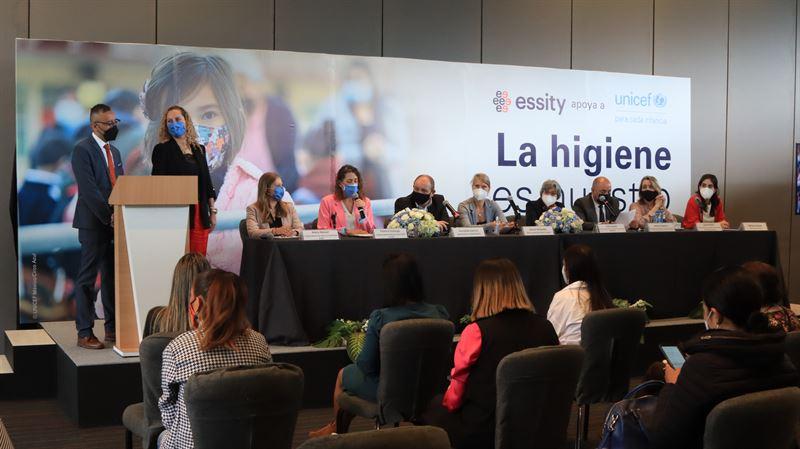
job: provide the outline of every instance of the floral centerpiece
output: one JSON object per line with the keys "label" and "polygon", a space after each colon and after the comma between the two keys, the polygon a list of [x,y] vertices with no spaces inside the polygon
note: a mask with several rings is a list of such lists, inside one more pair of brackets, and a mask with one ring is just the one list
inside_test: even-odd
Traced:
{"label": "floral centerpiece", "polygon": [[422,237],[426,238],[438,236],[440,232],[437,222],[431,213],[418,209],[411,209],[407,208],[396,213],[391,219],[387,227],[389,229],[406,229],[408,237],[413,238]]}
{"label": "floral centerpiece", "polygon": [[582,229],[583,221],[570,209],[555,207],[544,212],[535,223],[540,226],[544,226],[551,227],[555,233],[574,233],[578,232]]}
{"label": "floral centerpiece", "polygon": [[328,336],[312,346],[319,348],[329,348],[346,347],[347,353],[351,361],[355,362],[363,347],[366,336],[366,332],[368,320],[350,320],[336,319],[328,328]]}

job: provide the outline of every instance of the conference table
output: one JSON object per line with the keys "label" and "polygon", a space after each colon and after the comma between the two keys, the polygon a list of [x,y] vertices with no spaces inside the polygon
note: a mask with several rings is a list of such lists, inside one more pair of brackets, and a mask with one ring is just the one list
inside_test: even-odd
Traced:
{"label": "conference table", "polygon": [[654,305],[647,313],[651,319],[684,317],[699,304],[703,279],[718,267],[757,260],[780,267],[776,234],[772,231],[733,231],[713,232],[679,231],[667,233],[628,232],[624,233],[589,233],[531,236],[508,235],[470,238],[390,239],[343,238],[339,240],[308,241],[275,239],[244,239],[240,273],[248,289],[248,316],[254,328],[263,333],[271,344],[290,345],[305,345],[323,338],[329,325],[336,319],[364,319],[383,304],[382,261],[390,253],[407,252],[417,257],[424,283],[427,302],[445,305],[453,322],[469,312],[474,270],[483,259],[505,256],[517,265],[536,312],[545,315],[554,294],[564,286],[561,271],[563,253],[568,247],[578,244],[589,245],[595,252],[611,297],[634,301],[642,298]]}

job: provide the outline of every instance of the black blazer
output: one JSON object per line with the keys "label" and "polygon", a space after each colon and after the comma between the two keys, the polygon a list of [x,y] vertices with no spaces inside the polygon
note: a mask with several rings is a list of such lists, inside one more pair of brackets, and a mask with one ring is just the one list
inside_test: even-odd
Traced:
{"label": "black blazer", "polygon": [[[113,209],[107,202],[112,190],[112,186],[105,158],[103,156],[104,149],[100,148],[92,135],[79,141],[74,148],[71,161],[73,171],[78,187],[78,197],[73,222],[73,228],[84,229],[102,229],[110,226]],[[123,176],[124,172],[120,152],[111,144],[111,153],[114,160],[115,172],[116,177]]]}
{"label": "black blazer", "polygon": [[[534,201],[529,201],[526,203],[525,214],[525,223],[527,226],[531,226],[535,225],[535,221],[548,209],[541,198]],[[560,202],[556,202],[555,206],[560,208],[564,208],[564,204]]]}
{"label": "black blazer", "polygon": [[[189,175],[186,170],[187,163],[177,142],[172,137],[169,141],[157,144],[154,148],[152,154],[152,170],[151,175]],[[198,200],[200,207],[200,217],[204,228],[210,228],[210,209],[208,203],[209,198],[217,198],[211,179],[206,159],[206,154],[204,146],[199,144],[192,147],[192,151],[198,167]],[[194,204],[190,208],[190,217],[194,216]],[[194,222],[189,220],[192,227]]]}
{"label": "black blazer", "polygon": [[[428,209],[428,210],[434,217],[438,221],[451,221],[444,203],[444,197],[438,194],[434,194],[432,202]],[[417,207],[410,195],[409,196],[398,198],[395,202],[394,209],[396,213],[406,208],[412,209]]]}
{"label": "black blazer", "polygon": [[[590,193],[585,196],[580,198],[573,203],[573,208],[576,213],[584,222],[583,229],[585,230],[589,230],[593,229],[595,223],[598,223],[598,218],[591,195]],[[615,217],[619,215],[620,211],[620,207],[619,200],[611,196],[608,203],[611,210],[611,214]],[[606,210],[606,217],[607,221],[610,221],[611,217]]]}

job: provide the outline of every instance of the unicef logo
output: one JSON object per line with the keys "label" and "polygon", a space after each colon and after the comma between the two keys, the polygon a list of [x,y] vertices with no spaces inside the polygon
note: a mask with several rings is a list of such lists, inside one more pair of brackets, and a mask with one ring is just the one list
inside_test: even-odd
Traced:
{"label": "unicef logo", "polygon": [[497,90],[495,96],[492,100],[492,104],[494,105],[497,112],[508,112],[508,108],[511,102],[508,91],[501,91]]}
{"label": "unicef logo", "polygon": [[667,100],[666,96],[662,94],[658,93],[654,98],[654,105],[659,108],[662,108],[666,106]]}

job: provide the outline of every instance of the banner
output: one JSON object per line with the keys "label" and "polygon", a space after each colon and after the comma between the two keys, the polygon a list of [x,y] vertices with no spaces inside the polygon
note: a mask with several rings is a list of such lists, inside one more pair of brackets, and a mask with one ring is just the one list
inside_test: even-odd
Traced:
{"label": "banner", "polygon": [[391,216],[395,198],[410,194],[415,176],[424,172],[435,178],[436,190],[455,204],[471,196],[471,177],[483,171],[491,178],[491,196],[509,211],[508,196],[523,208],[526,201],[538,199],[542,181],[555,178],[563,187],[567,205],[588,192],[595,176],[609,177],[624,209],[637,199],[641,176],[654,175],[667,194],[669,207],[680,215],[691,192],[690,165],[690,79],[681,78],[524,67],[270,51],[30,40],[17,40],[17,169],[21,322],[68,319],[74,316],[74,284],[81,257],[76,231],[71,226],[78,191],[69,162],[74,143],[90,135],[87,110],[96,103],[108,103],[122,121],[115,146],[121,151],[126,175],[150,175],[150,156],[165,109],[175,103],[187,109],[207,150],[220,213],[218,227],[210,236],[208,258],[214,266],[238,273],[241,253],[238,225],[247,206],[255,201],[258,179],[265,171],[279,173],[304,222],[315,220],[319,199],[333,191],[333,178],[339,166],[348,162],[361,170],[363,192],[373,200],[375,216]]}

